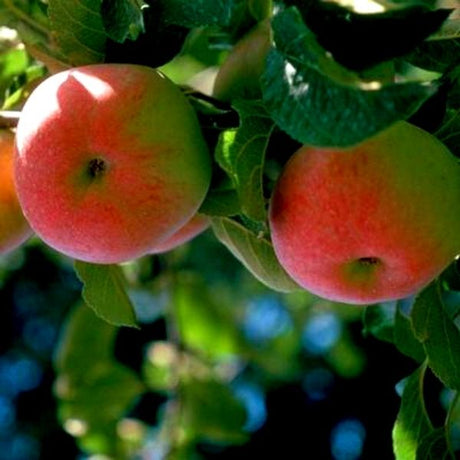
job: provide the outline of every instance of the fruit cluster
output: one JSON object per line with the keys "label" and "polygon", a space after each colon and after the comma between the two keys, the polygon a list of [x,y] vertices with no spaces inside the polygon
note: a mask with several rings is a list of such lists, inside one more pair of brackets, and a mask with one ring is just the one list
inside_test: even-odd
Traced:
{"label": "fruit cluster", "polygon": [[[1,185],[0,251],[10,250],[24,242],[33,232],[51,247],[75,259],[101,264],[118,263],[149,254],[167,251],[191,239],[210,224],[209,218],[197,213],[209,189],[211,177],[211,159],[194,110],[178,87],[156,69],[130,64],[99,64],[65,70],[48,78],[35,89],[25,104],[15,135],[4,130],[0,138],[4,179]],[[457,160],[434,136],[402,120],[360,144],[344,149],[303,146],[287,161],[270,201],[268,220],[274,250],[283,268],[302,287],[322,297],[347,303],[366,304],[398,299],[414,294],[442,272],[460,251],[460,213],[455,212],[460,199],[460,170]],[[270,26],[264,21],[240,42],[220,69],[214,87],[214,97],[228,101],[236,97],[259,97],[259,79],[270,44]],[[13,184],[13,146],[15,137],[14,182]]]}

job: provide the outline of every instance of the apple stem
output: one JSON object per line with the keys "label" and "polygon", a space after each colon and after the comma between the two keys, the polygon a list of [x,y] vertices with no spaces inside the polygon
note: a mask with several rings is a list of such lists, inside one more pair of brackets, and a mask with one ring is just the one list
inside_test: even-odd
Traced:
{"label": "apple stem", "polygon": [[8,111],[4,110],[4,111],[0,110],[0,128],[12,128],[17,126],[21,113],[20,111]]}

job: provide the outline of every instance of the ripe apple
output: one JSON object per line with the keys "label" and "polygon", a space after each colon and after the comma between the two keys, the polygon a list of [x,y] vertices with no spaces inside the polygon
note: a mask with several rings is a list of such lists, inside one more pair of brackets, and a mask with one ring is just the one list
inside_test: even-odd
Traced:
{"label": "ripe apple", "polygon": [[308,291],[330,300],[356,304],[370,304],[402,298],[416,293],[438,275],[460,252],[460,168],[457,160],[440,141],[430,134],[406,122],[397,123],[360,144],[346,149],[302,147],[290,158],[277,183],[270,204],[269,220],[274,250],[280,262],[293,279]]}
{"label": "ripe apple", "polygon": [[195,215],[206,194],[210,180],[210,157],[194,111],[179,88],[158,71],[148,67],[126,64],[98,64],[71,69],[51,76],[36,88],[24,106],[17,129],[15,165],[15,180],[20,203],[31,226],[46,244],[71,257],[94,263],[117,263],[139,257],[174,233]]}
{"label": "ripe apple", "polygon": [[213,92],[213,96],[218,99],[224,101],[229,101],[236,98],[255,98],[260,97],[261,92],[260,87],[260,78],[263,72],[265,65],[265,60],[271,45],[271,22],[267,19],[260,22],[243,37],[234,47],[230,52],[218,71],[214,84]]}
{"label": "ripe apple", "polygon": [[210,221],[209,217],[198,213],[190,219],[187,223],[164,241],[156,245],[154,249],[150,251],[153,254],[157,254],[166,252],[176,248],[186,243],[196,237],[210,226]]}
{"label": "ripe apple", "polygon": [[13,172],[14,144],[15,135],[10,131],[3,128],[0,132],[0,254],[5,254],[17,248],[23,243],[32,235],[32,231],[25,218],[18,200],[14,183]]}

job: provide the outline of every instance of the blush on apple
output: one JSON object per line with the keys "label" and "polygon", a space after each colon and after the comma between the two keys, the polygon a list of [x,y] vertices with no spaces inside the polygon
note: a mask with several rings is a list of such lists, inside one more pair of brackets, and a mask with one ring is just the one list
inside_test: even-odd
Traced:
{"label": "blush on apple", "polygon": [[416,293],[436,277],[460,252],[460,168],[457,160],[440,141],[430,134],[406,122],[400,122],[358,145],[346,149],[320,148],[304,146],[289,160],[277,184],[271,201],[269,219],[274,249],[280,262],[293,279],[306,289],[324,298],[352,304],[369,304],[402,298]]}
{"label": "blush on apple", "polygon": [[40,238],[51,247],[73,258],[96,263],[118,263],[141,256],[173,234],[195,215],[207,192],[210,180],[210,157],[193,108],[178,87],[158,71],[148,67],[126,64],[100,64],[71,69],[51,76],[37,87],[25,104],[17,129],[15,168],[15,180],[19,198],[27,220]]}

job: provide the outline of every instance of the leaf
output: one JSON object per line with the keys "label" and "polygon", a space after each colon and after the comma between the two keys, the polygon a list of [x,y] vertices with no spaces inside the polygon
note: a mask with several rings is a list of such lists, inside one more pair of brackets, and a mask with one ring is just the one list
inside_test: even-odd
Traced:
{"label": "leaf", "polygon": [[362,14],[352,10],[335,2],[321,2],[309,0],[296,0],[287,2],[298,5],[306,24],[315,34],[319,43],[332,54],[336,61],[348,68],[360,71],[401,56],[411,51],[425,39],[438,30],[451,12],[446,9],[434,9],[428,5],[414,4],[400,2],[385,3],[385,11]]}
{"label": "leaf", "polygon": [[414,333],[410,317],[404,312],[403,301],[397,301],[397,307],[395,313],[394,338],[394,342],[399,351],[420,363],[426,359],[426,356],[423,345],[418,341]]}
{"label": "leaf", "polygon": [[243,0],[196,0],[192,1],[188,0],[162,0],[164,17],[166,22],[183,26],[190,28],[198,27],[208,25],[218,25],[222,27],[229,25],[237,11],[244,6]]}
{"label": "leaf", "polygon": [[260,281],[272,289],[283,292],[289,292],[300,288],[287,274],[279,263],[277,259],[270,241],[263,237],[259,237],[237,222],[228,218],[216,218],[212,218],[212,227],[216,236],[249,271]]}
{"label": "leaf", "polygon": [[411,319],[414,332],[418,340],[422,343],[428,358],[428,365],[436,376],[448,387],[458,391],[460,388],[460,332],[452,320],[448,315],[441,297],[440,286],[438,282],[433,282],[420,293],[416,299],[411,314]]}
{"label": "leaf", "polygon": [[237,191],[242,211],[249,217],[255,220],[264,221],[266,217],[266,210],[262,179],[266,147],[274,126],[273,122],[266,112],[262,104],[240,100],[235,102],[234,106],[240,116],[241,123],[239,129],[226,131],[221,134],[220,141],[217,148],[216,159],[221,167],[229,174]]}
{"label": "leaf", "polygon": [[312,33],[303,22],[297,9],[289,8],[276,16],[272,22],[276,47],[270,51],[261,81],[264,101],[270,114],[282,130],[301,143],[320,146],[337,146],[344,147],[356,144],[380,131],[400,119],[405,119],[414,113],[437,89],[438,84],[434,82],[414,82],[370,85],[357,79],[357,76],[339,65],[318,45]]}
{"label": "leaf", "polygon": [[54,37],[60,49],[61,54],[67,57],[68,63],[75,66],[102,62],[104,58],[106,41],[106,33],[102,19],[101,8],[102,0],[48,0],[48,14],[50,21],[50,26]]}
{"label": "leaf", "polygon": [[433,428],[427,414],[423,397],[423,383],[426,367],[422,366],[405,380],[402,396],[401,406],[394,426],[392,435],[393,439],[393,448],[396,460],[419,460],[416,456],[417,450],[422,438],[431,432]]}
{"label": "leaf", "polygon": [[411,53],[406,57],[411,63],[422,68],[442,73],[460,62],[459,53],[460,55],[460,38],[444,40],[428,40],[421,44]]}
{"label": "leaf", "polygon": [[208,193],[205,200],[200,207],[199,212],[211,216],[233,216],[239,214],[241,210],[237,193],[234,189],[211,189]]}
{"label": "leaf", "polygon": [[111,324],[118,326],[124,326],[137,327],[134,307],[130,300],[126,291],[123,274],[119,266],[115,265],[105,265],[93,264],[80,261],[75,261],[75,267],[76,273],[84,285],[82,295],[85,301],[94,311],[96,315]]}
{"label": "leaf", "polygon": [[145,28],[143,14],[142,10],[149,6],[142,0],[102,0],[102,17],[106,32],[111,39],[122,44],[127,39],[136,40],[141,32],[145,32]]}
{"label": "leaf", "polygon": [[208,380],[190,380],[182,382],[179,390],[183,407],[183,421],[185,426],[195,432],[199,438],[217,443],[230,444],[244,443],[247,439],[247,435],[243,429],[246,419],[246,411],[242,402],[236,398],[229,387],[222,383],[210,379]]}
{"label": "leaf", "polygon": [[446,436],[446,429],[442,427],[431,431],[431,432],[424,436],[417,449],[416,460],[455,460],[455,456],[450,452]]}
{"label": "leaf", "polygon": [[97,453],[113,454],[117,441],[116,426],[119,420],[135,400],[144,390],[144,386],[132,371],[116,362],[113,355],[117,328],[106,323],[95,317],[86,305],[80,304],[73,310],[64,329],[55,357],[54,363],[57,375],[56,386],[56,394],[59,406],[58,412],[61,422],[67,427],[78,427],[78,442],[91,451],[89,440],[96,438],[100,440]]}
{"label": "leaf", "polygon": [[234,355],[238,353],[240,344],[239,333],[235,326],[233,318],[228,314],[229,310],[228,305],[223,304],[222,299],[213,298],[201,279],[194,277],[182,277],[177,280],[172,293],[172,301],[174,305],[175,319],[181,339],[187,347],[201,352],[209,356]]}
{"label": "leaf", "polygon": [[396,305],[395,301],[386,303],[372,305],[365,308],[363,317],[364,327],[364,332],[371,334],[380,340],[385,341],[390,343],[394,343],[394,328]]}

